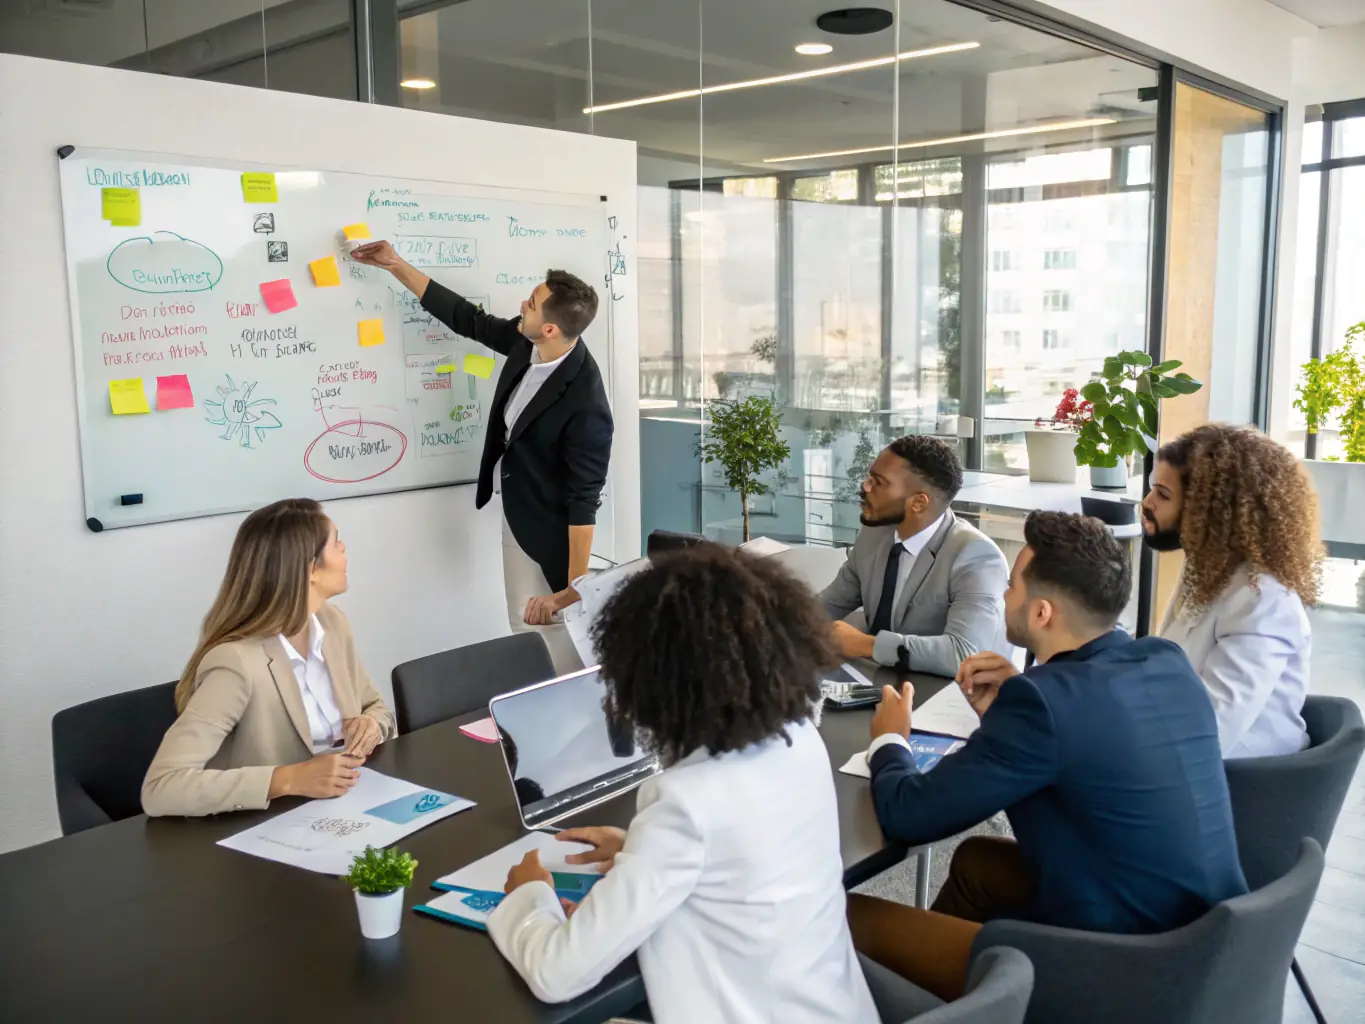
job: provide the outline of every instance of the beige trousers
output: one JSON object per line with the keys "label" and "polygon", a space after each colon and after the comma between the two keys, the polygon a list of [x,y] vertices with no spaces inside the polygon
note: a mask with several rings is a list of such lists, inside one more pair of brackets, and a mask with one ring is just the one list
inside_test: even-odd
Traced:
{"label": "beige trousers", "polygon": [[504,514],[502,522],[502,551],[508,619],[513,633],[538,632],[545,641],[557,674],[562,675],[576,671],[584,667],[564,624],[560,621],[548,626],[533,626],[525,622],[524,615],[527,604],[532,597],[549,595],[552,591],[539,565],[519,547]]}

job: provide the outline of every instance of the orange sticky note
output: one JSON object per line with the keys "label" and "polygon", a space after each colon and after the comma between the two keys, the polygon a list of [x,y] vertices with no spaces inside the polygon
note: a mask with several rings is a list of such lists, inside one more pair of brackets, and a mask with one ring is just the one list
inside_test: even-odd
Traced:
{"label": "orange sticky note", "polygon": [[265,304],[271,313],[278,313],[297,307],[297,301],[292,290],[291,282],[287,279],[280,279],[274,281],[264,282],[259,286]]}
{"label": "orange sticky note", "polygon": [[483,379],[490,379],[495,366],[495,358],[471,353],[465,355],[463,365],[464,372]]}
{"label": "orange sticky note", "polygon": [[157,411],[192,408],[195,403],[187,374],[157,376]]}
{"label": "orange sticky note", "polygon": [[112,414],[117,415],[142,414],[150,412],[141,377],[131,379],[111,380],[108,385]]}
{"label": "orange sticky note", "polygon": [[321,287],[332,287],[340,285],[339,269],[335,257],[329,256],[309,262],[309,267],[316,286]]}
{"label": "orange sticky note", "polygon": [[382,318],[363,320],[358,322],[358,338],[360,347],[371,347],[385,344]]}
{"label": "orange sticky note", "polygon": [[367,224],[363,223],[356,223],[342,228],[344,238],[349,241],[353,241],[369,239],[372,237]]}

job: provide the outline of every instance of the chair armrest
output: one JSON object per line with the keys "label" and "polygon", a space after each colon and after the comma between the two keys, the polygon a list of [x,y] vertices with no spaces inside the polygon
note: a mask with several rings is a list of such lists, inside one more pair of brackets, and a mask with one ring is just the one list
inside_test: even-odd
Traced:
{"label": "chair armrest", "polygon": [[112,819],[100,808],[78,782],[69,776],[58,775],[55,780],[59,820],[63,836],[67,836],[102,825],[111,823]]}

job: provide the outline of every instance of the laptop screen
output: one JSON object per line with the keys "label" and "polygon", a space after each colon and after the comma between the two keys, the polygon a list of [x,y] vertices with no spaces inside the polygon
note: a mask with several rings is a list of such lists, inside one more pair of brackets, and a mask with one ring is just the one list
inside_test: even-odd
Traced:
{"label": "laptop screen", "polygon": [[591,669],[493,699],[490,705],[525,826],[537,828],[634,787],[659,770],[656,757],[646,752],[633,734],[612,727],[603,708],[606,690],[597,669]]}

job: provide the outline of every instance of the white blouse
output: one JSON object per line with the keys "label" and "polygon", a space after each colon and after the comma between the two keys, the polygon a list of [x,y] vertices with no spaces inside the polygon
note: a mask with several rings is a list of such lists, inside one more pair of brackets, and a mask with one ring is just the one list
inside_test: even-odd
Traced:
{"label": "white blouse", "polygon": [[289,659],[300,690],[302,701],[309,722],[314,754],[322,753],[331,749],[343,736],[342,716],[336,701],[333,682],[321,650],[325,633],[316,615],[310,618],[308,652],[306,657],[297,652],[288,639],[281,634],[279,638]]}

